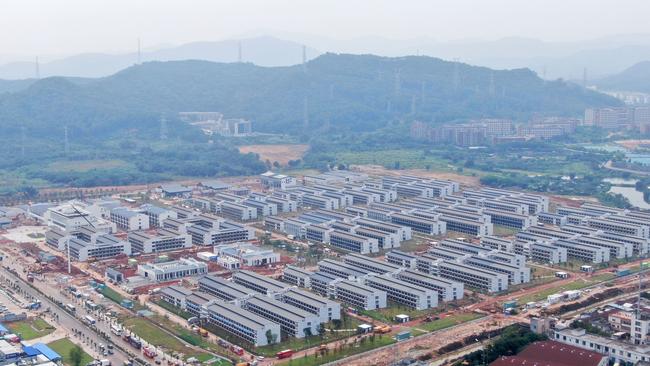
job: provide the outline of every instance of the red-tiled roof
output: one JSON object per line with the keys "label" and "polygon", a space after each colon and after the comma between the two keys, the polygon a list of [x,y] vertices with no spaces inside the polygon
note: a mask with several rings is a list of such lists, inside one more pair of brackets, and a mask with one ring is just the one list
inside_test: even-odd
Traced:
{"label": "red-tiled roof", "polygon": [[602,354],[557,342],[553,341],[541,341],[532,343],[516,356],[507,356],[499,358],[489,365],[493,366],[598,366],[604,357]]}

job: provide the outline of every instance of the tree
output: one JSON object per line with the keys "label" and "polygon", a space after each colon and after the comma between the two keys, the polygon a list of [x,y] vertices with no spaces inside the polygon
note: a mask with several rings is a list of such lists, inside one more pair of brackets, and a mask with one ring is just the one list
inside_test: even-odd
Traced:
{"label": "tree", "polygon": [[321,323],[318,328],[318,332],[321,338],[323,338],[325,334],[326,330],[324,325],[325,324]]}
{"label": "tree", "polygon": [[76,345],[69,351],[69,355],[70,363],[74,366],[80,366],[82,361],[83,355],[83,350],[77,345]]}
{"label": "tree", "polygon": [[313,335],[310,327],[305,327],[303,331],[305,335],[305,337],[311,337]]}
{"label": "tree", "polygon": [[333,319],[332,321],[334,325],[334,326],[336,329],[340,329],[342,325],[342,321],[339,319]]}
{"label": "tree", "polygon": [[273,344],[276,343],[277,339],[277,334],[273,333],[270,329],[266,331],[265,335],[267,339],[267,343],[269,344]]}
{"label": "tree", "polygon": [[273,163],[273,167],[278,168],[280,167],[280,163],[278,161],[274,161]]}

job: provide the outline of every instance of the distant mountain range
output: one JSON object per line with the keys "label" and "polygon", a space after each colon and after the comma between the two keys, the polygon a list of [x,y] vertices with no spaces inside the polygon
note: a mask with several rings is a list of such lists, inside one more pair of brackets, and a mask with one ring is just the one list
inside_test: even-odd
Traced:
{"label": "distant mountain range", "polygon": [[[176,46],[162,46],[155,50],[141,52],[142,62],[151,61],[199,60],[219,62],[233,62],[238,60],[238,46],[241,41],[243,61],[266,67],[297,65],[302,62],[302,45],[307,45],[307,59],[312,59],[325,52],[357,54],[372,54],[389,57],[399,57],[407,55],[424,55],[498,69],[530,68],[546,79],[563,78],[573,80],[582,80],[585,67],[589,81],[616,74],[636,63],[650,59],[650,34],[612,36],[590,40],[570,42],[546,42],[535,39],[512,37],[492,41],[476,40],[440,41],[427,37],[401,40],[378,37],[364,37],[342,40],[318,36],[270,31],[259,31],[243,35],[237,39],[209,42],[197,42]],[[96,77],[108,76],[137,63],[138,57],[136,52],[121,54],[80,54],[40,64],[40,77],[57,76]],[[18,79],[35,78],[36,66],[33,61],[8,63],[0,66],[0,79]],[[8,88],[0,86],[0,92]]]}
{"label": "distant mountain range", "polygon": [[[511,37],[490,41],[470,39],[444,42],[428,37],[400,40],[377,37],[366,37],[344,40],[336,40],[323,37],[298,34],[263,31],[284,39],[290,39],[324,51],[362,54],[366,53],[394,57],[419,54],[450,60],[457,59],[466,63],[500,69],[529,68],[548,79],[562,78],[567,79],[582,80],[585,67],[589,80],[615,74],[636,63],[650,58],[650,34],[636,34],[604,37],[590,40],[569,42],[547,42],[535,39],[516,37]],[[255,36],[254,32],[247,36]]]}
{"label": "distant mountain range", "polygon": [[[265,36],[260,37],[212,42],[193,42],[174,47],[170,47],[152,51],[142,51],[141,56],[141,62],[154,61],[201,60],[219,62],[238,62],[240,43],[243,61],[266,67],[284,66],[302,63],[302,51],[303,45],[293,42]],[[120,54],[105,54],[95,53],[81,54],[45,63],[39,65],[40,77],[60,76],[71,77],[89,77],[93,78],[108,76],[133,65],[138,63],[138,52]],[[0,65],[0,79],[28,79],[36,77],[36,64],[34,60],[29,62],[16,62]],[[311,48],[307,48],[306,53],[309,58],[317,57],[321,52]],[[0,92],[10,90],[0,84]]]}
{"label": "distant mountain range", "polygon": [[642,61],[626,69],[620,73],[595,81],[595,83],[600,89],[616,91],[641,92],[646,93],[650,93],[650,61]]}
{"label": "distant mountain range", "polygon": [[302,134],[326,133],[328,126],[338,132],[372,131],[392,124],[416,119],[440,122],[485,117],[502,117],[523,120],[536,113],[548,115],[579,116],[587,106],[619,105],[616,99],[561,81],[543,81],[528,69],[498,71],[422,56],[390,58],[369,55],[325,54],[302,65],[286,67],[262,67],[249,63],[218,63],[203,61],[148,62],[128,68],[109,77],[90,79],[52,77],[36,81],[21,91],[0,95],[0,121],[5,137],[18,134],[22,125],[26,127],[30,136],[48,138],[65,124],[73,133],[91,138],[104,138],[130,130],[147,128],[155,134],[162,113],[174,120],[179,111],[219,111],[229,118],[238,117],[252,119],[256,131]]}

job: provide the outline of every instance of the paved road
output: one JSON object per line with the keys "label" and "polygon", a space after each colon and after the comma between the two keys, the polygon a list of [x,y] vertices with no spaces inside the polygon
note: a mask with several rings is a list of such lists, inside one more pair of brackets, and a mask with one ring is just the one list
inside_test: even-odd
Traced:
{"label": "paved road", "polygon": [[[21,291],[33,297],[41,300],[43,307],[49,308],[57,327],[64,328],[70,339],[84,345],[86,350],[90,350],[93,356],[99,358],[108,358],[114,366],[121,366],[125,360],[128,360],[129,356],[117,348],[114,348],[114,354],[107,357],[99,356],[98,344],[115,344],[114,336],[109,343],[78,319],[60,308],[54,301],[52,301],[39,290],[32,287],[18,275],[16,275],[3,267],[0,272],[2,278],[13,280],[14,286]],[[65,302],[56,296],[53,297],[65,303]],[[46,295],[53,295],[50,292]]]}

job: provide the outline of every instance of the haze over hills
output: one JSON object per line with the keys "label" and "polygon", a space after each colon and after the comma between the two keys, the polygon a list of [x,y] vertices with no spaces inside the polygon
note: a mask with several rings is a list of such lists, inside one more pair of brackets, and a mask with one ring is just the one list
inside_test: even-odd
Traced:
{"label": "haze over hills", "polygon": [[[390,58],[367,55],[325,54],[303,65],[266,68],[247,63],[218,63],[203,61],[150,62],[130,67],[109,77],[94,79],[47,78],[39,81],[22,91],[0,96],[0,121],[8,135],[18,133],[21,125],[26,126],[32,136],[51,137],[50,128],[60,128],[65,123],[79,134],[93,138],[120,133],[127,129],[156,128],[160,114],[174,117],[178,111],[220,111],[230,118],[242,117],[252,120],[256,131],[301,134],[305,132],[320,133],[327,122],[338,131],[372,131],[396,122],[416,119],[443,122],[467,118],[504,117],[523,120],[535,113],[550,115],[579,116],[587,106],[619,104],[612,98],[562,81],[544,82],[528,69],[498,71],[421,56]],[[310,124],[306,130],[303,125],[305,112]]]}
{"label": "haze over hills", "polygon": [[580,41],[564,42],[548,42],[532,38],[510,37],[493,40],[465,39],[450,41],[441,41],[431,37],[422,37],[410,39],[391,39],[375,36],[346,39],[336,39],[313,35],[264,30],[245,34],[249,37],[264,34],[271,34],[277,37],[309,45],[323,51],[359,54],[366,53],[394,57],[419,54],[450,60],[456,59],[469,64],[499,69],[529,68],[535,71],[541,76],[546,70],[546,78],[582,79],[584,67],[588,68],[588,78],[595,78],[615,74],[637,62],[650,58],[650,34],[636,34],[616,35]]}
{"label": "haze over hills", "polygon": [[595,83],[600,89],[637,92],[650,93],[650,61],[642,61],[624,70],[621,73],[597,80]]}
{"label": "haze over hills", "polygon": [[[347,39],[336,39],[310,35],[271,31],[250,32],[235,39],[209,42],[195,42],[174,46],[161,46],[157,49],[142,52],[141,61],[204,60],[218,62],[236,62],[238,55],[238,44],[241,39],[243,60],[261,66],[287,66],[302,63],[302,44],[307,45],[307,55],[310,60],[323,52],[359,54],[371,54],[390,57],[419,54],[450,60],[456,59],[469,64],[499,69],[529,68],[547,79],[559,78],[581,80],[583,76],[583,70],[587,68],[589,79],[600,78],[618,73],[636,63],[650,58],[650,34],[612,36],[590,40],[570,42],[547,42],[530,38],[512,37],[493,40],[483,40],[469,39],[443,42],[429,37],[423,37],[401,40],[370,36]],[[101,77],[111,75],[138,62],[138,54],[134,52],[119,54],[80,54],[41,64],[40,69],[41,77],[56,76]],[[0,79],[23,79],[36,77],[36,66],[33,61],[7,63],[0,66]]]}
{"label": "haze over hills", "polygon": [[[283,66],[298,64],[302,62],[302,44],[266,36],[237,39],[212,42],[195,42],[172,47],[166,47],[141,53],[141,61],[167,61],[196,59],[217,62],[237,62],[240,42],[242,47],[242,60],[266,67]],[[60,76],[75,77],[102,77],[110,75],[138,63],[138,55],[136,50],[132,53],[114,54],[89,53],[76,55],[45,63],[39,65],[40,77]],[[36,78],[36,61],[8,63],[0,66],[0,79],[23,79]],[[313,48],[307,48],[307,56],[312,59],[321,53]],[[0,92],[4,91],[0,82]]]}

